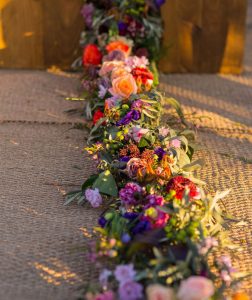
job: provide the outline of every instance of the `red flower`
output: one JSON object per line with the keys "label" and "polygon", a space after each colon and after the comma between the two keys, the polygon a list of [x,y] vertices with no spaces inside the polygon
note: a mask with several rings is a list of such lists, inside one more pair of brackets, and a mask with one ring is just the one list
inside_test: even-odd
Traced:
{"label": "red flower", "polygon": [[169,181],[166,187],[166,192],[175,191],[176,193],[175,197],[178,199],[182,199],[184,192],[186,188],[189,189],[189,196],[192,198],[199,198],[200,194],[198,187],[190,180],[189,179],[182,176],[176,176]]}
{"label": "red flower", "polygon": [[83,63],[84,66],[89,65],[98,65],[101,63],[102,59],[102,54],[98,47],[94,44],[89,44],[84,48],[83,55],[82,59]]}
{"label": "red flower", "polygon": [[95,125],[99,120],[100,119],[104,117],[104,113],[99,109],[97,109],[94,114],[93,117],[93,124]]}
{"label": "red flower", "polygon": [[148,81],[150,81],[152,82],[154,78],[153,74],[146,68],[138,67],[137,67],[132,70],[132,74],[136,81],[137,82],[146,85]]}

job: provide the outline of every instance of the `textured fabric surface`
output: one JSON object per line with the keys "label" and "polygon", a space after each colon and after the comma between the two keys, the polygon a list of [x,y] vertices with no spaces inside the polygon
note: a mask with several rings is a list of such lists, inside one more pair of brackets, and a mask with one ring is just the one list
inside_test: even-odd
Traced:
{"label": "textured fabric surface", "polygon": [[[0,70],[0,206],[0,255],[1,259],[0,276],[0,299],[7,300],[73,300],[78,293],[76,288],[94,276],[94,267],[88,260],[85,251],[89,241],[89,233],[96,222],[99,211],[87,207],[63,206],[65,192],[78,188],[83,181],[94,169],[93,163],[82,150],[85,144],[85,132],[71,129],[71,123],[84,121],[79,115],[66,115],[64,111],[71,108],[81,108],[82,104],[63,101],[64,97],[77,95],[78,81],[74,76],[65,73],[51,74],[47,72],[16,71]],[[252,264],[252,236],[251,232],[252,210],[251,154],[252,146],[251,128],[252,118],[252,57],[251,53],[252,37],[252,21],[251,4],[247,27],[247,45],[245,63],[245,73],[240,76],[199,75],[172,75],[162,76],[162,88],[167,94],[180,100],[190,121],[198,126],[198,138],[204,148],[197,153],[197,157],[205,158],[206,163],[199,176],[209,184],[209,192],[231,188],[231,193],[223,202],[229,213],[237,218],[247,220],[249,225],[232,231],[232,238],[236,243],[243,246],[243,251],[238,254],[238,267],[244,271],[250,271]],[[249,279],[243,287],[252,290],[252,283]]]}

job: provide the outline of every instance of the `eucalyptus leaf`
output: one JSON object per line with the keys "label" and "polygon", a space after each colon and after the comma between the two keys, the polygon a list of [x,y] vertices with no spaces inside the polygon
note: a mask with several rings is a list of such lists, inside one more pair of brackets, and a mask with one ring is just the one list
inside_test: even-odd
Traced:
{"label": "eucalyptus leaf", "polygon": [[98,188],[101,194],[102,193],[110,196],[117,197],[118,193],[118,190],[116,182],[113,176],[109,170],[107,170],[99,174],[98,178],[96,180],[93,185],[93,188]]}

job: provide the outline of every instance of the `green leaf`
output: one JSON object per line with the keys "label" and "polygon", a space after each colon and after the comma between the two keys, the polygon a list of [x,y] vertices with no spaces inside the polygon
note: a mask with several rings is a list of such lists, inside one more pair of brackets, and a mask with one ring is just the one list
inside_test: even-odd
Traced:
{"label": "green leaf", "polygon": [[87,188],[93,185],[93,184],[98,177],[100,175],[96,174],[91,175],[83,184],[82,187],[82,191],[83,191]]}
{"label": "green leaf", "polygon": [[93,188],[98,188],[101,193],[105,194],[110,196],[117,197],[118,194],[118,190],[117,185],[113,176],[109,170],[106,170],[100,174],[96,180],[93,185]]}
{"label": "green leaf", "polygon": [[83,196],[82,191],[81,191],[77,190],[79,191],[75,191],[69,192],[66,196],[66,200],[64,204],[65,206],[76,200],[78,201],[80,198],[81,197]]}

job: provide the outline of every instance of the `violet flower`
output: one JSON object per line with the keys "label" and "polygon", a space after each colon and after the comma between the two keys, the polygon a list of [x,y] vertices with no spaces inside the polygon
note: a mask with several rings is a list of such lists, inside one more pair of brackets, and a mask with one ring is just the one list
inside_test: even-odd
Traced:
{"label": "violet flower", "polygon": [[163,150],[163,148],[159,147],[155,149],[154,152],[158,157],[158,160],[161,161],[166,152],[166,151]]}
{"label": "violet flower", "polygon": [[118,291],[119,291],[120,300],[137,300],[142,299],[143,295],[143,286],[140,284],[136,282],[132,281],[127,281],[129,282],[126,282],[121,285],[120,286]]}
{"label": "violet flower", "polygon": [[141,113],[137,110],[132,110],[130,111],[120,120],[116,123],[116,126],[121,126],[129,124],[132,120],[136,120],[135,121],[140,119],[141,115]]}
{"label": "violet flower", "polygon": [[93,21],[93,19],[94,7],[92,3],[88,3],[90,4],[84,4],[81,10],[81,13],[84,19],[85,23],[88,28],[91,28]]}
{"label": "violet flower", "polygon": [[135,183],[131,182],[129,183],[127,183],[124,188],[121,189],[119,193],[119,196],[121,200],[125,205],[130,205],[128,206],[135,205],[137,202],[137,195],[141,193],[142,191],[142,187]]}

